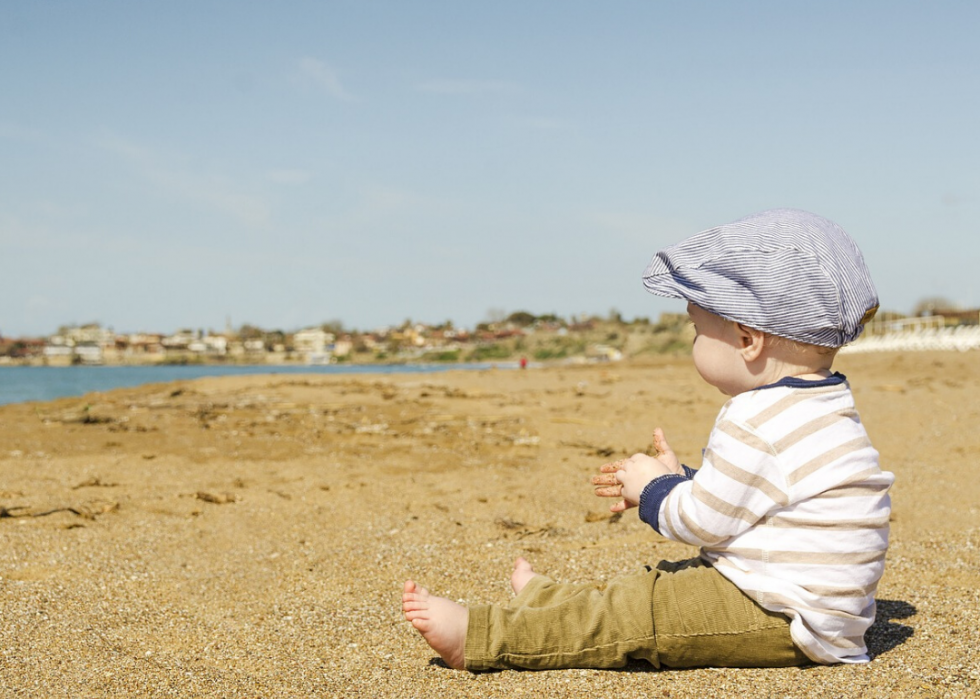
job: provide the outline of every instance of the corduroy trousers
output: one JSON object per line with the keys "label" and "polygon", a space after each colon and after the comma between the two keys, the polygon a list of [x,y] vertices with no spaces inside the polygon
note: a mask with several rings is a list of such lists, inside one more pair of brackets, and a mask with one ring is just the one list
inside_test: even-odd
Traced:
{"label": "corduroy trousers", "polygon": [[788,617],[764,610],[710,565],[697,559],[675,563],[664,562],[646,572],[620,577],[603,586],[559,584],[541,575],[535,576],[515,598],[506,606],[486,605],[470,606],[465,651],[465,667],[472,671],[512,668],[538,669],[623,667],[630,659],[645,659],[656,667],[773,667],[803,665],[812,662],[792,643]]}

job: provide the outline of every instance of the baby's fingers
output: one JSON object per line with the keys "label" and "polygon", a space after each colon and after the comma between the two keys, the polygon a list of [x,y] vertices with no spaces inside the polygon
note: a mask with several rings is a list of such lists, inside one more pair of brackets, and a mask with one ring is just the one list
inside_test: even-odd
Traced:
{"label": "baby's fingers", "polygon": [[625,500],[620,500],[619,502],[615,503],[610,507],[610,511],[614,513],[620,513],[626,510],[636,506],[636,505]]}
{"label": "baby's fingers", "polygon": [[603,473],[614,473],[617,471],[622,469],[625,462],[625,460],[621,460],[605,464],[600,467],[600,471]]}
{"label": "baby's fingers", "polygon": [[668,443],[661,428],[657,427],[654,431],[654,445],[658,452],[657,457],[660,461],[674,472],[680,474],[682,471],[679,460]]}
{"label": "baby's fingers", "polygon": [[617,480],[615,472],[614,472],[593,476],[591,479],[591,483],[597,486],[614,485],[618,485],[619,481]]}
{"label": "baby's fingers", "polygon": [[622,497],[622,485],[616,485],[614,486],[596,487],[594,493],[600,497]]}

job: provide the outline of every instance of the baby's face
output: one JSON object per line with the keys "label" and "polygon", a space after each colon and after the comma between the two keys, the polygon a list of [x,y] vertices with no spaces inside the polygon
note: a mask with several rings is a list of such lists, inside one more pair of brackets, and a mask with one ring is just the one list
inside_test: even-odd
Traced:
{"label": "baby's face", "polygon": [[695,366],[704,380],[727,395],[733,396],[747,389],[741,384],[745,373],[745,362],[740,352],[741,347],[735,323],[699,307],[689,302],[687,309],[696,331],[692,354]]}

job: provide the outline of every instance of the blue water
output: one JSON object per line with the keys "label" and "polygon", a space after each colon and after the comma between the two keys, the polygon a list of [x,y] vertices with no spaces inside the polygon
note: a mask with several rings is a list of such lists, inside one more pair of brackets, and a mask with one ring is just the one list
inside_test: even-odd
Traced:
{"label": "blue water", "polygon": [[455,369],[478,370],[508,366],[504,364],[375,365],[278,366],[262,365],[228,366],[223,365],[205,366],[84,366],[62,367],[0,367],[0,405],[31,401],[43,401],[124,387],[216,376],[268,374],[360,374],[431,373]]}

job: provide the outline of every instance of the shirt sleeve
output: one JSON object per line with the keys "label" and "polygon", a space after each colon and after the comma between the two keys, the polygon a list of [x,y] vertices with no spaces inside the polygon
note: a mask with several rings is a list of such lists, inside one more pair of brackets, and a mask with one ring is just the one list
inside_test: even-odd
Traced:
{"label": "shirt sleeve", "polygon": [[675,475],[671,474],[659,477],[647,484],[640,496],[639,509],[639,516],[641,520],[648,524],[660,534],[659,513],[663,500],[675,486],[693,478],[698,471],[684,464],[680,464],[684,474]]}
{"label": "shirt sleeve", "polygon": [[659,521],[661,507],[663,502],[672,490],[677,486],[688,481],[692,477],[679,475],[669,474],[652,479],[641,493],[639,504],[639,518],[662,534]]}
{"label": "shirt sleeve", "polygon": [[645,498],[641,497],[641,514],[648,523],[657,522],[655,529],[667,538],[698,546],[713,547],[750,529],[775,508],[789,504],[788,490],[773,447],[747,426],[721,420],[712,432],[702,466],[691,478],[672,477],[672,482],[659,482],[663,477],[656,479],[647,486],[650,490],[646,513],[642,510]]}

